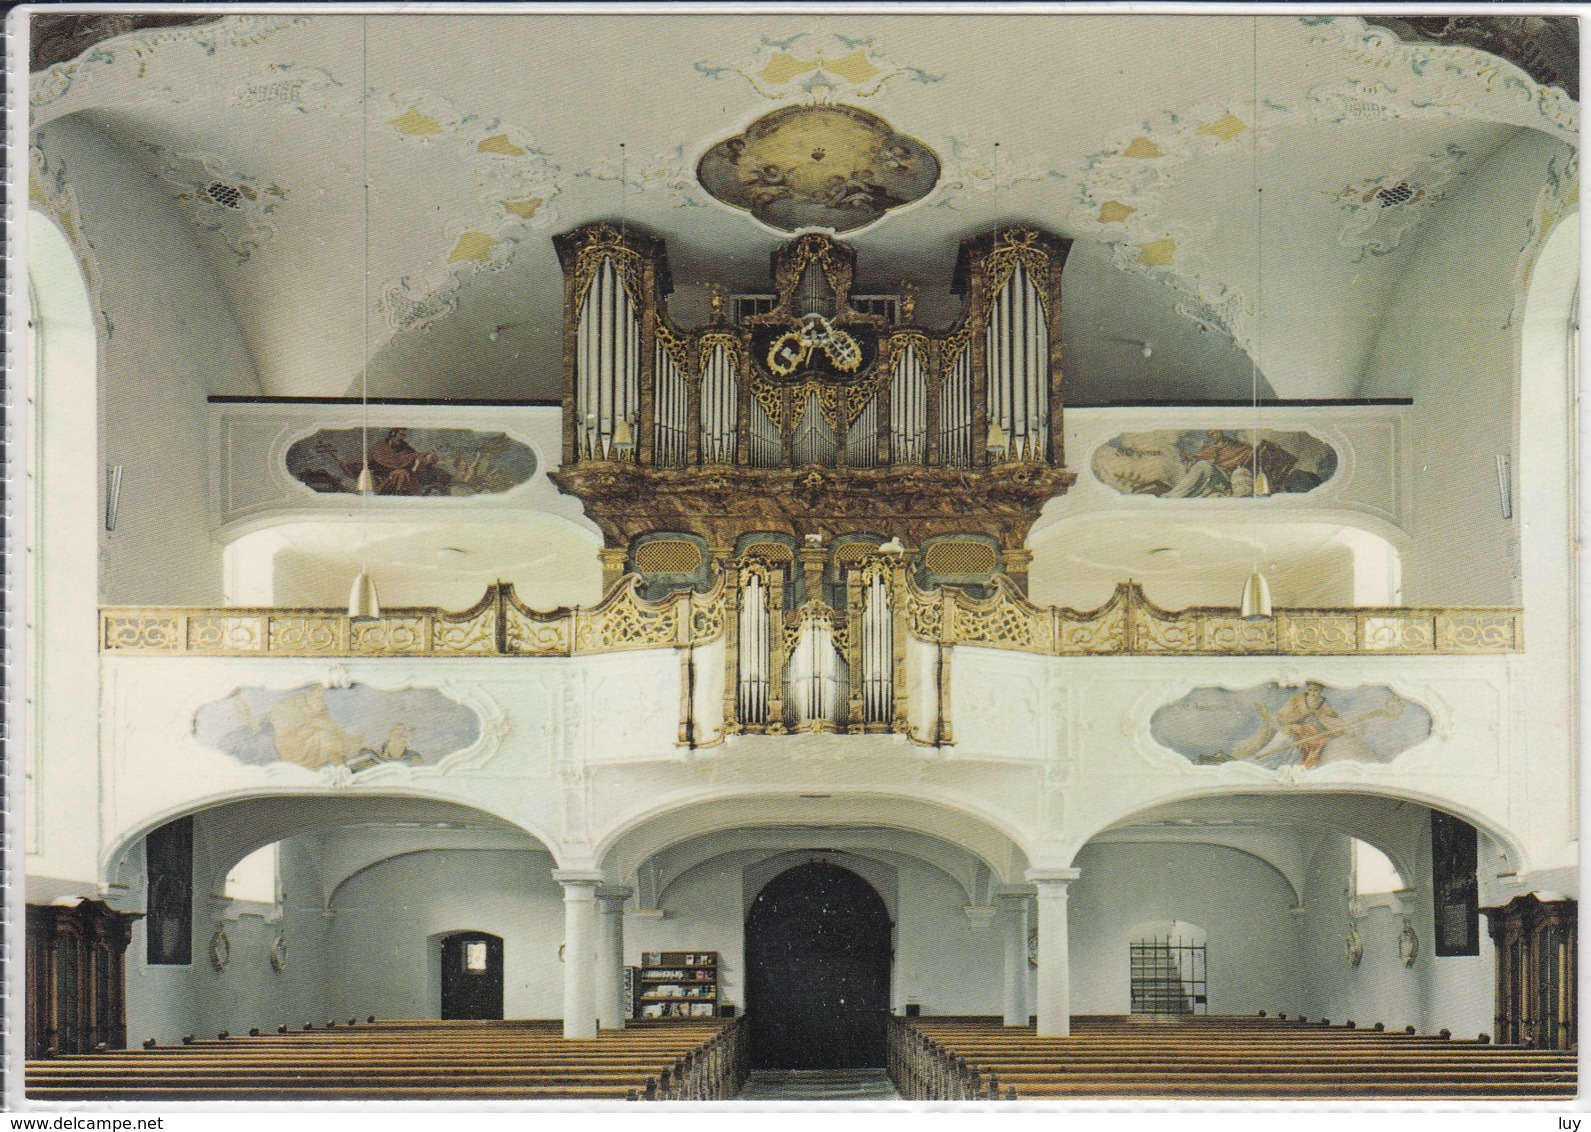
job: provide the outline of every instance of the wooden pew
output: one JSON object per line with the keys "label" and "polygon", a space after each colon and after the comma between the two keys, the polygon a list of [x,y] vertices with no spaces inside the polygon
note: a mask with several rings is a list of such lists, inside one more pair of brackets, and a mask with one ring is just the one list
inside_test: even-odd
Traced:
{"label": "wooden pew", "polygon": [[1466,1041],[1276,1019],[1204,1017],[1154,1025],[1122,1018],[1078,1018],[1069,1037],[1039,1037],[1031,1027],[1004,1027],[998,1019],[953,1017],[890,1020],[889,1070],[903,1096],[913,1099],[1339,1099],[1568,1099],[1575,1095],[1575,1056]]}
{"label": "wooden pew", "polygon": [[380,1022],[215,1040],[31,1061],[25,1066],[27,1094],[41,1100],[177,1101],[207,1099],[263,1100],[420,1099],[717,1100],[733,1097],[750,1071],[743,1019],[730,1020],[691,1019],[603,1032],[591,1039],[564,1040],[559,1021],[459,1022],[406,1021]]}

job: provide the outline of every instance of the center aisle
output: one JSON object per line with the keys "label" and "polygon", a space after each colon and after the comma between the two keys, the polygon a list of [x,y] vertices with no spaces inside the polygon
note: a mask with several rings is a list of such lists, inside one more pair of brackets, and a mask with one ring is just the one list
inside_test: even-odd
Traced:
{"label": "center aisle", "polygon": [[844,1069],[840,1070],[755,1070],[735,1099],[742,1100],[815,1101],[831,1100],[852,1101],[893,1101],[901,1099],[884,1069]]}

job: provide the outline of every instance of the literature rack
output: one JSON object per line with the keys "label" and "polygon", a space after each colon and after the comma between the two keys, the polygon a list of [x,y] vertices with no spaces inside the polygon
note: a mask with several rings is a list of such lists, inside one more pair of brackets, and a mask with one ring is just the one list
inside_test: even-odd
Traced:
{"label": "literature rack", "polygon": [[644,1018],[711,1017],[716,1015],[718,1004],[718,952],[697,952],[666,951],[643,953],[638,982],[639,1016]]}

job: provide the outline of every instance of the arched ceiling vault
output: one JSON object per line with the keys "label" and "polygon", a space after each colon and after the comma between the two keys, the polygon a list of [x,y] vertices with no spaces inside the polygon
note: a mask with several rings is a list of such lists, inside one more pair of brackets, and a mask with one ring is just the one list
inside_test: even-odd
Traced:
{"label": "arched ceiling vault", "polygon": [[707,194],[694,176],[701,155],[774,109],[822,102],[861,107],[936,154],[941,174],[928,194],[853,232],[864,292],[921,282],[920,319],[943,324],[956,309],[947,287],[958,240],[1008,220],[1035,222],[1079,241],[1068,267],[1065,352],[1071,401],[1248,396],[1254,356],[1267,391],[1286,398],[1375,395],[1359,383],[1368,351],[1420,233],[1504,141],[1528,128],[1574,142],[1578,107],[1564,94],[1455,34],[1415,44],[1354,17],[592,13],[494,15],[236,15],[182,26],[140,27],[95,43],[108,26],[60,28],[31,83],[35,145],[49,149],[51,120],[81,114],[178,201],[240,325],[268,394],[339,396],[356,387],[366,357],[372,394],[434,398],[552,398],[559,390],[562,284],[549,236],[594,219],[621,219],[667,238],[681,322],[705,315],[703,283],[764,290],[769,252],[786,236]]}

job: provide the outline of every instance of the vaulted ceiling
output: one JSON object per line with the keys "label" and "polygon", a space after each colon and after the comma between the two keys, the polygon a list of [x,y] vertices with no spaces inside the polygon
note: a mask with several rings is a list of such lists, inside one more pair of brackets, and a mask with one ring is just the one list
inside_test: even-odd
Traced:
{"label": "vaulted ceiling", "polygon": [[779,107],[836,104],[863,108],[937,156],[940,177],[926,194],[845,235],[859,250],[860,291],[895,291],[901,279],[921,283],[920,320],[943,324],[957,309],[948,287],[958,240],[1003,222],[1033,222],[1076,240],[1065,278],[1068,402],[1248,396],[1256,358],[1264,391],[1285,397],[1376,396],[1361,374],[1410,253],[1471,175],[1520,129],[1575,140],[1578,106],[1511,63],[1463,42],[1407,43],[1389,30],[1346,16],[895,15],[771,11],[751,14],[259,15],[128,31],[47,65],[33,75],[33,125],[82,114],[163,186],[186,216],[250,348],[265,393],[332,396],[354,391],[367,358],[371,395],[437,398],[556,398],[560,384],[562,282],[550,236],[594,219],[620,219],[668,239],[678,320],[690,325],[706,315],[705,283],[766,291],[769,252],[789,236],[705,192],[695,173],[702,155]]}

